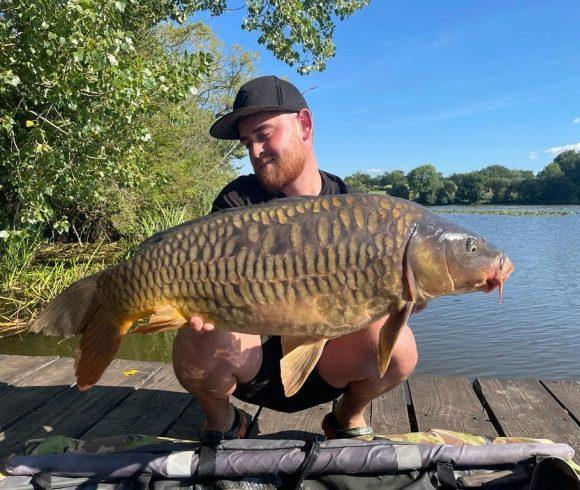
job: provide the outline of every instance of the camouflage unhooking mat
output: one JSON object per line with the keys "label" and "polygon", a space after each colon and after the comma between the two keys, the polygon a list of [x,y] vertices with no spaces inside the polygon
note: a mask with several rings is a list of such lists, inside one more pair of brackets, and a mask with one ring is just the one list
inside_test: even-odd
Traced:
{"label": "camouflage unhooking mat", "polygon": [[332,489],[365,488],[412,489],[476,488],[553,489],[580,489],[580,467],[571,461],[575,453],[570,446],[543,439],[478,436],[443,430],[434,429],[427,432],[379,436],[372,441],[338,439],[319,443],[288,440],[251,439],[224,441],[201,445],[199,442],[138,435],[117,436],[83,441],[61,436],[27,441],[25,455],[11,457],[0,469],[0,489],[43,489],[58,488],[107,489],[146,488],[159,489],[174,488],[271,489],[275,488]]}

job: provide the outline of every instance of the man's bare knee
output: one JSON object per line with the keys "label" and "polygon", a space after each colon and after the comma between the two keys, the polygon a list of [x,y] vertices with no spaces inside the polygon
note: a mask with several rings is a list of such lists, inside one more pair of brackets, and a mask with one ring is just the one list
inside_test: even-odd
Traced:
{"label": "man's bare knee", "polygon": [[399,383],[407,379],[415,370],[418,360],[418,353],[416,343],[412,332],[408,325],[405,325],[401,332],[396,344],[387,372],[387,376],[393,381]]}
{"label": "man's bare knee", "polygon": [[237,382],[248,382],[256,375],[260,367],[262,358],[260,336],[218,331],[199,333],[187,328],[182,328],[178,333],[173,344],[173,364],[176,375],[181,384],[187,389],[202,389],[217,393],[233,391]]}

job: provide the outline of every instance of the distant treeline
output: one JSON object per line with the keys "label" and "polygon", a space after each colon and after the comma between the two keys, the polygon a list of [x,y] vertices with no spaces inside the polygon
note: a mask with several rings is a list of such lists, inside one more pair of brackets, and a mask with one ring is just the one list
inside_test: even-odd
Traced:
{"label": "distant treeline", "polygon": [[497,204],[580,204],[580,152],[570,150],[560,154],[540,172],[536,176],[531,170],[513,170],[500,165],[491,165],[483,169],[467,173],[455,173],[445,178],[433,165],[427,164],[419,166],[407,173],[401,170],[388,171],[378,176],[374,177],[360,171],[346,177],[345,181],[360,192],[385,192],[390,195],[412,200],[425,205],[466,204],[486,203]]}

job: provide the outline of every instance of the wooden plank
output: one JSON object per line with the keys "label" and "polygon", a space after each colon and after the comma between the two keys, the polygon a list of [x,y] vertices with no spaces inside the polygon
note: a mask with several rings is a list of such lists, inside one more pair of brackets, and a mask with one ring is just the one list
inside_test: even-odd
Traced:
{"label": "wooden plank", "polygon": [[90,429],[81,436],[85,438],[91,438],[127,434],[141,434],[157,436],[164,434],[176,421],[191,401],[191,395],[182,388],[175,376],[172,365],[166,364],[147,381],[141,388],[130,395],[119,405]]}
{"label": "wooden plank", "polygon": [[406,433],[412,431],[409,419],[405,394],[404,385],[401,384],[390,391],[373,400],[371,407],[371,411],[370,424],[377,435],[382,435]]}
{"label": "wooden plank", "polygon": [[[76,387],[70,388],[52,398],[44,405],[27,416],[19,420],[0,433],[0,461],[11,453],[21,451],[26,440],[33,438],[39,438],[57,435],[66,435],[72,437],[78,437],[103,417],[136,389],[142,385],[153,373],[160,369],[161,363],[115,360],[104,374],[99,383],[89,390],[84,392],[79,391]],[[137,373],[131,376],[124,376],[123,372],[130,369],[136,369]]]}
{"label": "wooden plank", "polygon": [[325,415],[332,410],[332,403],[328,402],[299,412],[291,413],[286,413],[278,412],[264,407],[259,414],[257,434],[262,438],[281,439],[316,440],[323,440],[324,438],[321,427],[322,420]]}
{"label": "wooden plank", "polygon": [[493,414],[493,418],[506,436],[515,436],[551,439],[555,442],[567,443],[573,447],[577,454],[575,461],[580,462],[580,428],[568,414],[566,410],[562,408],[539,382],[535,380],[523,380],[477,379],[474,386]]}
{"label": "wooden plank", "polygon": [[[205,423],[206,418],[204,412],[196,401],[189,395],[191,402],[186,409],[177,420],[164,435],[167,437],[191,440],[198,440],[200,431]],[[247,403],[243,402],[232,397],[229,402],[252,415],[253,419],[250,429],[252,429],[247,438],[253,437],[254,433],[253,429],[255,418],[260,407]]]}
{"label": "wooden plank", "polygon": [[42,371],[31,373],[10,385],[6,385],[5,396],[0,404],[0,429],[4,429],[16,421],[42,405],[49,399],[73,385],[75,381],[73,358],[61,358],[43,367]]}
{"label": "wooden plank", "polygon": [[561,380],[557,381],[541,381],[542,385],[552,393],[575,420],[577,424],[580,424],[580,380]]}
{"label": "wooden plank", "polygon": [[467,378],[458,376],[446,377],[423,375],[416,375],[409,378],[409,386],[412,404],[419,431],[427,431],[433,428],[444,429],[474,434],[496,436],[497,432],[473,390],[471,385]]}
{"label": "wooden plank", "polygon": [[0,363],[0,398],[2,398],[6,392],[10,390],[9,385],[30,374],[38,371],[44,367],[57,360],[59,356],[27,356],[13,355],[2,359]]}

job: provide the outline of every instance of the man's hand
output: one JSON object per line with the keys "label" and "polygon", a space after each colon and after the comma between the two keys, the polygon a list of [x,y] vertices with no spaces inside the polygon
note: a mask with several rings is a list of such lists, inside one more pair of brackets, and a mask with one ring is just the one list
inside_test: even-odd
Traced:
{"label": "man's hand", "polygon": [[196,332],[200,333],[204,333],[210,331],[214,331],[215,327],[212,323],[205,323],[202,318],[197,316],[192,316],[189,322],[191,328]]}

